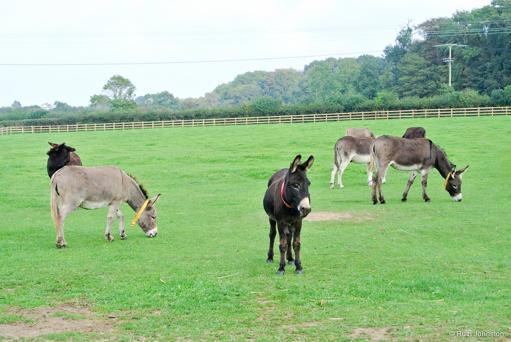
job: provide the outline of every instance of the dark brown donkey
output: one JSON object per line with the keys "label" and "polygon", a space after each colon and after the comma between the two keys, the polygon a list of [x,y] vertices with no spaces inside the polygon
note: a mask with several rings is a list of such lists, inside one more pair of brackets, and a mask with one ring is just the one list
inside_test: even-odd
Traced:
{"label": "dark brown donkey", "polygon": [[[295,264],[297,274],[303,273],[303,269],[301,264],[300,251],[301,244],[300,235],[302,224],[302,219],[311,212],[309,188],[310,182],[307,177],[307,173],[314,161],[314,157],[310,156],[304,163],[300,164],[301,159],[301,155],[297,155],[288,169],[283,169],[272,175],[268,182],[268,187],[264,197],[263,204],[265,210],[269,217],[270,229],[269,237],[270,241],[267,262],[272,264],[274,254],[273,249],[277,226],[280,240],[279,246],[280,254],[280,259],[279,268],[277,272],[278,275],[283,275],[285,271],[286,259],[286,255],[289,264]],[[295,255],[294,260],[291,249],[291,239]]]}
{"label": "dark brown donkey", "polygon": [[419,171],[422,176],[422,195],[425,202],[429,201],[430,199],[426,192],[428,172],[434,167],[445,180],[444,185],[445,189],[454,201],[462,201],[461,185],[463,172],[468,168],[468,164],[464,169],[456,170],[456,166],[450,163],[445,152],[430,140],[421,138],[417,139],[407,139],[389,136],[379,136],[374,143],[372,153],[377,171],[373,179],[372,194],[373,205],[377,203],[376,191],[378,190],[379,201],[383,204],[385,201],[381,190],[382,178],[390,165],[399,170],[406,171],[412,171],[404,190],[403,194],[402,201],[406,201],[409,190]]}
{"label": "dark brown donkey", "polygon": [[51,178],[54,173],[61,168],[67,165],[82,165],[80,157],[76,153],[74,148],[70,146],[65,145],[65,143],[59,144],[48,142],[51,148],[47,153],[48,156],[47,167],[48,176]]}
{"label": "dark brown donkey", "polygon": [[421,138],[425,138],[426,134],[426,130],[422,127],[409,127],[405,132],[402,137],[403,138],[412,139]]}

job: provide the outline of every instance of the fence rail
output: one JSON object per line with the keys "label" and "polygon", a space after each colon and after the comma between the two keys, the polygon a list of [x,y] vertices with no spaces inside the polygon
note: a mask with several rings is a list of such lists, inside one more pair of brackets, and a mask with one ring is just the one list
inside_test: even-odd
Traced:
{"label": "fence rail", "polygon": [[183,127],[216,126],[243,125],[278,124],[309,123],[360,120],[381,120],[416,118],[470,117],[511,115],[511,107],[475,107],[471,108],[452,108],[430,109],[392,110],[364,112],[355,112],[337,113],[270,116],[246,117],[222,118],[176,120],[147,121],[131,122],[97,123],[30,126],[18,126],[0,127],[0,135],[15,134],[38,133],[74,132],[87,131],[102,131]]}

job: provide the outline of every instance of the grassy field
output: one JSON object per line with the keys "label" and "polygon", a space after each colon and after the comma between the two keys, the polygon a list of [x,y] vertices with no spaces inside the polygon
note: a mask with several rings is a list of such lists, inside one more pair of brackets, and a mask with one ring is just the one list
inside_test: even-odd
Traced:
{"label": "grassy field", "polygon": [[[511,194],[508,181],[511,175],[511,120],[507,117],[352,122],[263,126],[168,129],[138,131],[0,136],[0,209],[1,213],[0,250],[0,333],[16,327],[40,329],[27,338],[64,340],[115,339],[159,340],[176,339],[340,340],[382,338],[433,340],[454,340],[457,331],[499,332],[502,340],[511,336]],[[116,241],[107,244],[103,236],[107,209],[73,212],[66,221],[65,232],[69,248],[58,251],[54,244],[55,235],[49,211],[49,180],[46,173],[47,140],[74,145],[86,166],[114,164],[137,176],[152,194],[163,193],[158,205],[159,237],[148,240],[139,228],[129,228],[127,241],[119,240],[115,223]],[[401,135],[406,127],[424,125],[430,138],[445,149],[450,159],[459,167],[471,164],[463,180],[463,201],[455,204],[443,189],[443,180],[435,169],[431,172],[428,187],[431,203],[422,202],[419,180],[411,189],[407,203],[399,201],[408,175],[391,169],[383,188],[387,204],[373,207],[363,165],[350,165],[345,174],[345,189],[330,190],[328,186],[333,156],[333,145],[348,126],[368,126],[377,134]],[[276,169],[287,167],[296,153],[317,157],[310,173],[312,210],[344,213],[347,220],[304,222],[302,237],[303,275],[295,275],[289,266],[284,278],[275,275],[278,264],[265,264],[269,228],[261,203],[268,178]],[[39,319],[68,322],[69,330],[43,331]],[[128,221],[134,215],[126,204],[122,207]],[[51,308],[46,316],[35,314],[42,308]],[[84,328],[80,321],[91,322],[92,327]]]}

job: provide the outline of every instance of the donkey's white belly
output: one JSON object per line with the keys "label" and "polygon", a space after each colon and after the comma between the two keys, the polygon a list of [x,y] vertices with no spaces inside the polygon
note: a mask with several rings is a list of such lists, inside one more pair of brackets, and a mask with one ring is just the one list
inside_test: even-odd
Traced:
{"label": "donkey's white belly", "polygon": [[81,208],[86,209],[95,209],[102,208],[106,207],[110,205],[110,202],[104,201],[83,201],[80,206]]}
{"label": "donkey's white belly", "polygon": [[421,170],[421,169],[423,165],[421,164],[403,165],[398,164],[394,162],[391,162],[390,165],[392,165],[395,169],[403,171],[416,171]]}
{"label": "donkey's white belly", "polygon": [[372,155],[369,155],[355,154],[352,159],[352,162],[356,163],[365,164],[370,162],[371,156]]}

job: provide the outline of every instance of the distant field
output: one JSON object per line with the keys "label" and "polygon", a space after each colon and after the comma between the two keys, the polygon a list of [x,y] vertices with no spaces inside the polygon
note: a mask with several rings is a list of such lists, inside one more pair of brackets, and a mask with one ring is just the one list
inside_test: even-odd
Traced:
{"label": "distant field", "polygon": [[[116,339],[192,339],[329,340],[380,337],[387,339],[451,340],[459,330],[496,332],[511,338],[511,192],[508,187],[511,174],[511,121],[508,117],[373,121],[261,126],[159,129],[138,131],[0,136],[0,209],[2,217],[0,236],[0,336],[15,335],[17,330],[33,333],[24,337],[61,340]],[[49,211],[49,180],[46,174],[47,140],[74,145],[85,165],[116,165],[137,176],[152,194],[163,193],[158,206],[159,236],[154,239],[145,238],[140,228],[128,230],[129,240],[107,243],[103,237],[107,209],[73,212],[66,221],[65,232],[69,248],[58,251],[54,245],[55,234]],[[455,204],[443,189],[443,180],[434,169],[427,185],[432,202],[422,202],[419,181],[415,183],[405,204],[399,200],[408,174],[390,170],[383,190],[388,204],[372,206],[363,165],[349,165],[344,177],[345,189],[330,190],[328,186],[333,157],[333,146],[347,126],[367,126],[377,134],[401,135],[408,126],[425,126],[430,139],[444,148],[457,167],[471,164],[463,180],[463,201]],[[277,169],[287,167],[296,153],[315,155],[316,161],[310,172],[312,212],[338,212],[345,220],[305,222],[302,233],[302,260],[305,273],[297,277],[289,266],[285,277],[275,276],[277,265],[265,264],[268,241],[268,223],[261,204],[268,177]],[[63,328],[55,332],[44,330],[44,322]],[[134,215],[126,204],[122,208],[129,221]]]}

